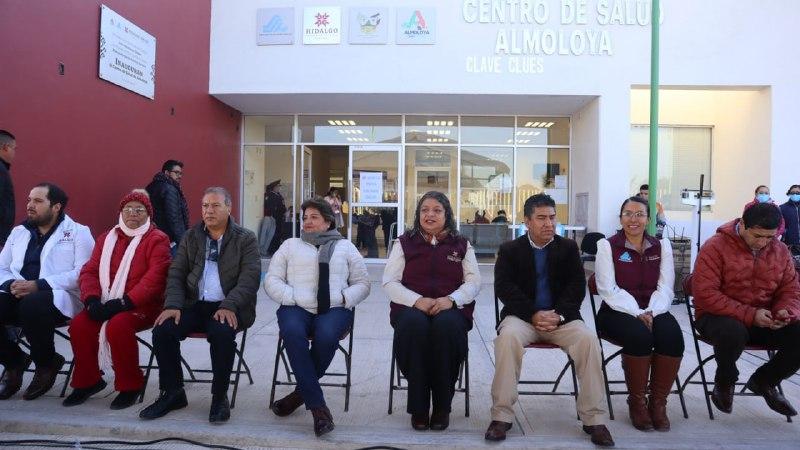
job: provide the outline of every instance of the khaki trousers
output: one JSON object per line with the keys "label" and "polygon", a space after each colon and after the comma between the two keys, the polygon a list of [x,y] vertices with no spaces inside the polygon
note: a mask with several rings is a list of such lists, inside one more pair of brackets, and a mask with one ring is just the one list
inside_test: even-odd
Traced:
{"label": "khaki trousers", "polygon": [[491,390],[493,405],[491,411],[492,420],[513,423],[514,415],[513,406],[518,398],[518,384],[526,345],[538,342],[551,343],[558,346],[573,359],[580,388],[577,400],[578,415],[584,425],[597,425],[606,423],[606,411],[603,404],[605,397],[605,387],[602,372],[602,360],[597,336],[580,320],[575,320],[561,326],[551,332],[537,331],[532,324],[510,314],[500,323],[497,336],[494,342],[495,354],[495,373]]}

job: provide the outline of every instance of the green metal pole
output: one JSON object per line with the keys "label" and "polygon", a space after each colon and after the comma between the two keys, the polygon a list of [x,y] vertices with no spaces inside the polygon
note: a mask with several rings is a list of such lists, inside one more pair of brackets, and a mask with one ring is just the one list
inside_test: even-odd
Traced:
{"label": "green metal pole", "polygon": [[651,218],[648,225],[648,233],[652,235],[656,234],[657,200],[658,156],[658,126],[659,122],[658,117],[659,95],[659,39],[660,5],[659,0],[652,0],[651,29],[651,72],[650,95],[649,162],[649,209]]}

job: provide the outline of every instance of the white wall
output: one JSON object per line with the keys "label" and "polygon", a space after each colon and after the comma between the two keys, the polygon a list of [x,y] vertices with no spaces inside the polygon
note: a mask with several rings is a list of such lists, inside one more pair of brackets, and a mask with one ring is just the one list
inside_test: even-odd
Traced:
{"label": "white wall", "polygon": [[572,125],[571,196],[571,212],[570,217],[575,217],[574,207],[576,207],[575,194],[588,192],[588,230],[597,230],[598,225],[597,221],[598,217],[597,213],[598,201],[597,197],[598,187],[598,178],[596,174],[596,168],[598,167],[599,121],[600,99],[596,99],[572,116]]}
{"label": "white wall", "polygon": [[[406,46],[393,44],[396,2],[384,1],[343,0],[323,2],[343,6],[343,26],[346,30],[348,8],[369,3],[390,7],[389,45],[349,45],[346,31],[341,45],[303,45],[301,33],[302,7],[321,3],[315,0],[302,0],[277,4],[269,0],[212,1],[209,90],[213,94],[276,94],[291,102],[284,94],[311,93],[324,100],[326,94],[411,94],[576,95],[600,97],[581,112],[597,116],[599,132],[597,136],[597,167],[589,171],[573,156],[573,170],[585,172],[586,180],[577,180],[573,173],[573,195],[579,185],[596,186],[596,221],[598,230],[608,233],[618,225],[615,216],[606,212],[617,207],[619,199],[628,193],[629,168],[626,163],[629,144],[631,87],[649,84],[650,26],[630,25],[597,25],[597,4],[638,4],[638,0],[588,0],[588,25],[561,24],[558,15],[560,0],[545,0],[553,16],[542,26],[492,23],[467,23],[462,16],[463,1],[423,1],[414,4],[436,6],[437,43],[429,46]],[[736,186],[730,194],[730,204],[719,205],[729,215],[753,182],[733,183],[743,168],[763,174],[776,192],[797,181],[796,168],[800,166],[800,127],[795,125],[796,108],[800,101],[799,64],[790,36],[800,20],[800,11],[795,0],[702,0],[663,0],[664,19],[661,31],[661,84],[676,87],[769,88],[741,103],[728,102],[732,114],[743,107],[770,118],[766,128],[771,136],[738,136],[760,143],[771,142],[769,155],[753,165],[748,159],[729,161],[730,174],[715,170],[714,182],[724,186]],[[613,55],[539,55],[545,72],[537,74],[467,73],[465,62],[469,56],[494,56],[498,29],[549,28],[569,33],[578,28],[607,32],[612,40]],[[256,46],[256,9],[284,5],[295,6],[295,44],[282,46]],[[586,128],[575,136],[583,149],[593,147],[585,138],[591,134]],[[420,110],[435,113],[436,104],[420,104]],[[719,116],[720,123],[736,121]]]}

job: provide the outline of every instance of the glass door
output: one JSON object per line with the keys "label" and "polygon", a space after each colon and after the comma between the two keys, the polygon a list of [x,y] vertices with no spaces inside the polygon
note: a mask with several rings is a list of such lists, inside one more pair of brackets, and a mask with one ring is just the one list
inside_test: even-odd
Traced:
{"label": "glass door", "polygon": [[349,179],[348,200],[350,205],[348,217],[348,237],[356,246],[365,258],[386,258],[395,238],[403,232],[397,228],[403,223],[398,199],[401,175],[400,170],[400,145],[363,145],[349,147],[348,181]]}

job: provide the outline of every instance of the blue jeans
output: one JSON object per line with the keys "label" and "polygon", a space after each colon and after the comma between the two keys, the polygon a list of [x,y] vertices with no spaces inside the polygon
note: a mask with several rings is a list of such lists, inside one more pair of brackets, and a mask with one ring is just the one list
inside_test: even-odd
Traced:
{"label": "blue jeans", "polygon": [[298,306],[281,306],[277,311],[277,316],[280,335],[283,339],[286,352],[297,381],[297,388],[304,401],[306,409],[321,407],[326,405],[319,381],[329,366],[337,350],[339,341],[352,323],[353,317],[353,311],[342,307],[332,307],[327,313],[320,315],[313,314]]}

